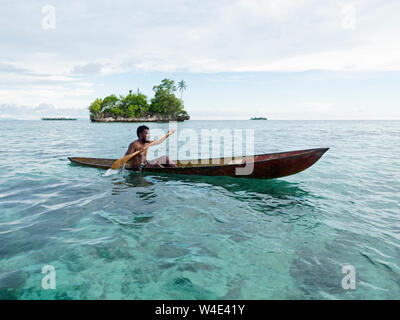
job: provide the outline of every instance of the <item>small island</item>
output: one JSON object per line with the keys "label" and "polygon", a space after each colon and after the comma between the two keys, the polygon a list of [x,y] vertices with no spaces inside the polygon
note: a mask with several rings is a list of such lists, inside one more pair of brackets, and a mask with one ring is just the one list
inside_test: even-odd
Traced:
{"label": "small island", "polygon": [[265,117],[253,117],[249,120],[267,120],[267,118]]}
{"label": "small island", "polygon": [[58,120],[56,121],[62,120],[62,121],[66,120],[70,121],[71,120],[77,120],[76,118],[72,118],[60,117],[54,118],[44,117],[40,119],[48,121],[51,120]]}
{"label": "small island", "polygon": [[184,109],[182,98],[183,91],[186,90],[186,85],[183,80],[178,83],[178,87],[181,92],[181,99],[175,96],[176,87],[174,81],[169,79],[164,79],[159,86],[153,86],[154,96],[149,102],[146,96],[138,90],[134,94],[131,89],[126,96],[121,95],[118,97],[113,94],[108,96],[103,99],[97,99],[89,106],[90,116],[91,122],[148,122],[171,121],[182,121],[191,119]]}

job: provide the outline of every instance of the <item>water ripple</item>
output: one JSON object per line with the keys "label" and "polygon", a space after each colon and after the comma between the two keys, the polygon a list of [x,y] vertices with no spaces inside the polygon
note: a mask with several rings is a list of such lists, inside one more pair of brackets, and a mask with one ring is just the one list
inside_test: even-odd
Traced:
{"label": "water ripple", "polygon": [[[297,175],[275,180],[236,179],[225,177],[206,177],[142,174],[123,172],[105,178],[103,170],[69,165],[68,156],[86,156],[112,158],[124,154],[126,147],[135,136],[135,126],[128,124],[94,124],[87,121],[64,122],[18,121],[3,121],[0,130],[0,269],[0,299],[114,299],[398,299],[400,295],[400,229],[399,225],[400,209],[400,121],[394,121],[255,121],[191,121],[178,124],[179,128],[220,128],[255,129],[255,153],[283,151],[327,146],[331,149],[312,167]],[[57,291],[44,293],[40,286],[42,265],[53,264],[57,270]],[[344,264],[352,264],[357,270],[357,290],[345,291],[341,286]],[[167,124],[157,123],[150,126],[167,131]]]}

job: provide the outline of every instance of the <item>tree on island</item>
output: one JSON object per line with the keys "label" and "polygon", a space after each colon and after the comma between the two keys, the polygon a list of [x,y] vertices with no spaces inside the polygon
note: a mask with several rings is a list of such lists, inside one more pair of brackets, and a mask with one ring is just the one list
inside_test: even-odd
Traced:
{"label": "tree on island", "polygon": [[186,111],[183,108],[183,102],[175,96],[174,92],[177,90],[174,81],[167,79],[163,79],[160,85],[152,87],[155,94],[151,100],[150,111],[156,114],[168,115],[175,116],[182,116],[187,115]]}
{"label": "tree on island", "polygon": [[122,118],[137,118],[157,115],[164,116],[168,116],[178,118],[188,119],[189,117],[187,113],[184,109],[183,102],[175,96],[176,87],[174,81],[169,79],[164,79],[159,86],[153,86],[154,96],[149,103],[146,95],[140,93],[139,88],[135,94],[130,90],[128,95],[124,96],[121,94],[119,98],[113,94],[108,96],[103,99],[97,99],[91,104],[89,108],[91,119],[112,117],[113,118],[121,117]]}
{"label": "tree on island", "polygon": [[178,88],[181,93],[180,101],[181,99],[182,101],[183,92],[186,91],[187,87],[187,86],[184,80],[180,80],[182,81],[178,82]]}

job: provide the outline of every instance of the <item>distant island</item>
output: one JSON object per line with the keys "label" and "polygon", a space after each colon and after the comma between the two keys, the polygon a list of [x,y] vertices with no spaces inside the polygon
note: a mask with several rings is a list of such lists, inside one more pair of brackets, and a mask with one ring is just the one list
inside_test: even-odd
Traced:
{"label": "distant island", "polygon": [[178,88],[181,93],[181,98],[178,98],[174,95],[177,88],[174,81],[169,79],[164,79],[159,86],[153,86],[154,96],[149,102],[146,95],[142,94],[138,89],[134,94],[131,89],[126,96],[121,95],[118,97],[113,94],[108,96],[103,99],[96,99],[89,107],[91,122],[138,122],[171,121],[182,121],[191,119],[184,109],[182,98],[183,91],[187,88],[186,84],[183,80],[178,83]]}
{"label": "distant island", "polygon": [[267,118],[265,117],[253,117],[249,120],[267,120]]}
{"label": "distant island", "polygon": [[40,119],[45,120],[78,120],[75,118],[70,118],[60,117],[54,118],[44,117]]}

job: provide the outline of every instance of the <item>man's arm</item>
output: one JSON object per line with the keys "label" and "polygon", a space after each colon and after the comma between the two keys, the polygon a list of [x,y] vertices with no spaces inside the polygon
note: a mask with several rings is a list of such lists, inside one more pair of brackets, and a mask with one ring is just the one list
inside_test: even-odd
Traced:
{"label": "man's arm", "polygon": [[153,143],[153,145],[157,145],[161,143],[167,139],[167,137],[176,131],[176,129],[171,129],[173,130],[168,131],[168,133],[163,137],[154,141],[150,141],[149,143]]}
{"label": "man's arm", "polygon": [[129,146],[127,152],[126,151],[125,156],[129,155],[135,152],[136,151],[136,147],[134,142],[132,142]]}

